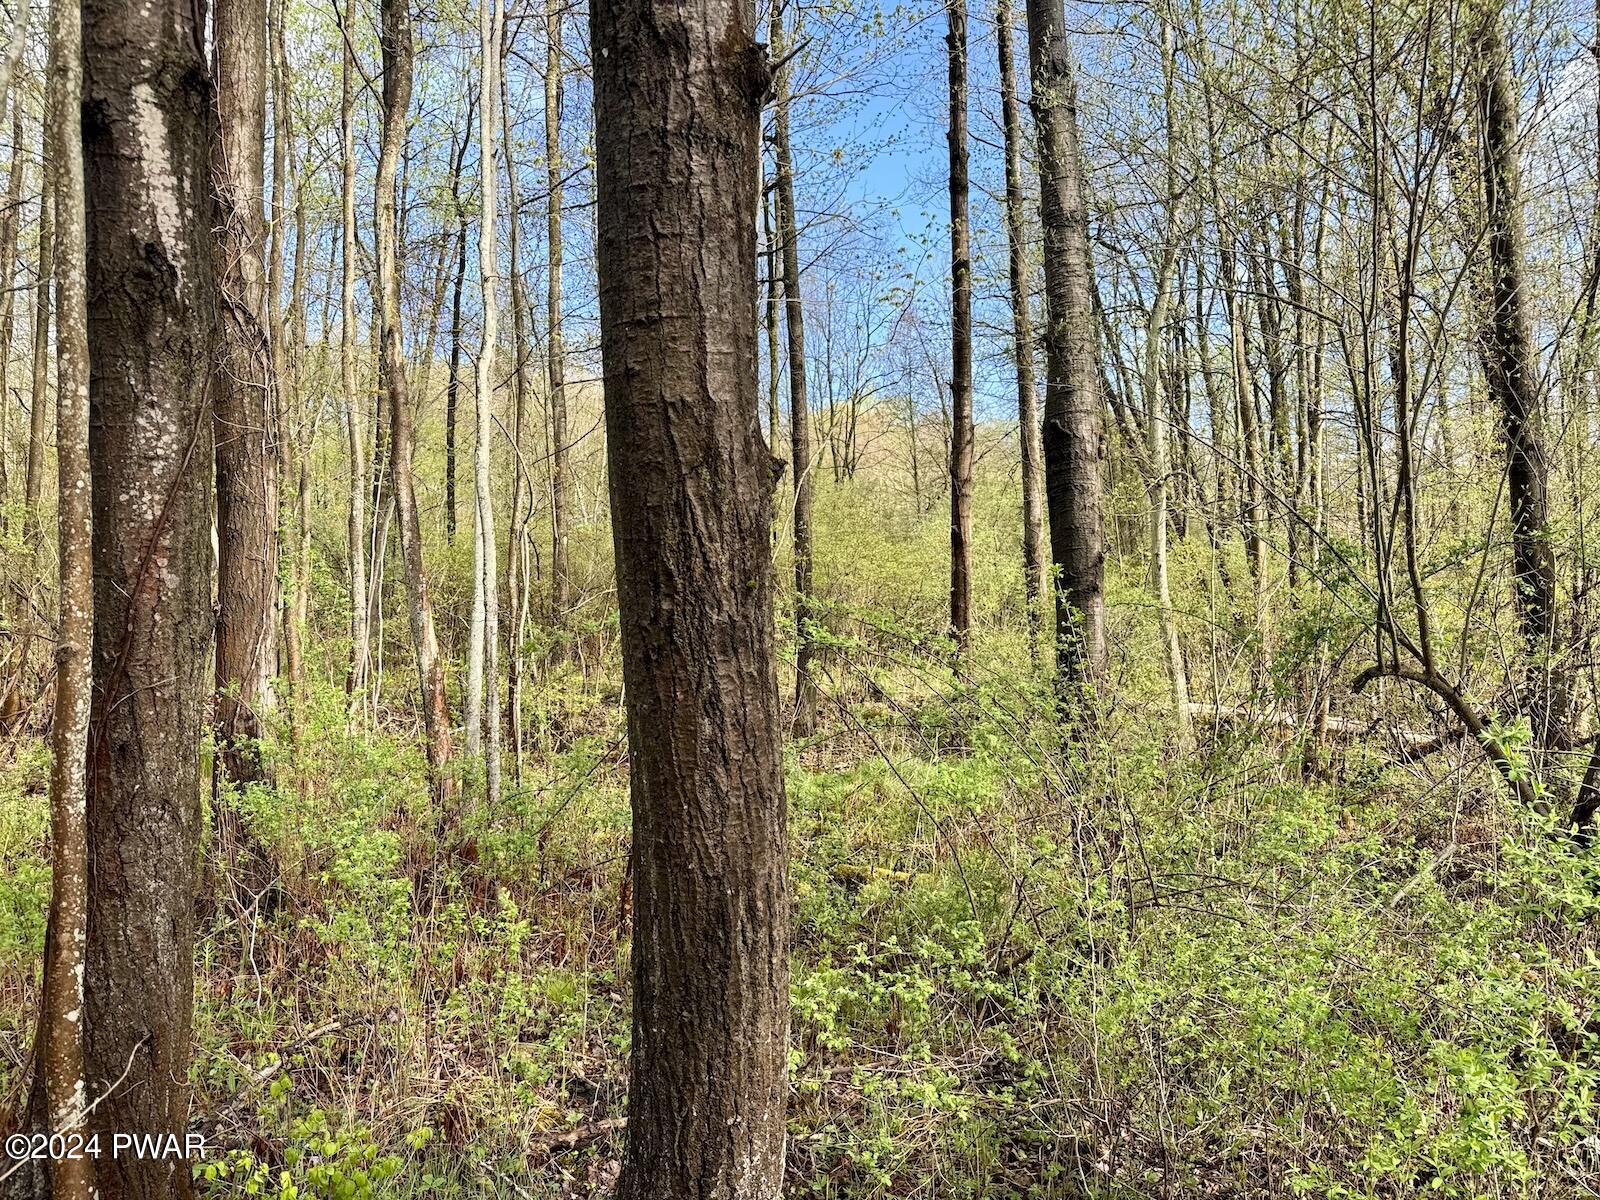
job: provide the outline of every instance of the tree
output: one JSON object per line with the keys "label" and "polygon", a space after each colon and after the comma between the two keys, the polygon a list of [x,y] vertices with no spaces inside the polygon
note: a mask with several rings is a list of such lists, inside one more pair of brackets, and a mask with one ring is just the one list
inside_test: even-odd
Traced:
{"label": "tree", "polygon": [[567,626],[574,598],[568,549],[569,525],[573,508],[563,334],[563,173],[565,166],[561,149],[563,86],[561,11],[556,0],[546,0],[545,18],[547,55],[544,76],[544,109],[546,142],[548,267],[547,304],[548,396],[550,423],[552,551],[551,555],[552,611],[558,627]]}
{"label": "tree", "polygon": [[264,717],[272,708],[271,680],[276,670],[276,603],[279,593],[277,385],[268,308],[263,211],[265,123],[267,83],[267,5],[265,0],[216,0],[214,44],[219,136],[213,141],[213,173],[219,213],[218,260],[223,339],[214,388],[217,515],[216,716],[222,774],[236,785],[259,780],[264,774],[259,748]]}
{"label": "tree", "polygon": [[1004,200],[1018,405],[1023,525],[1023,550],[1025,593],[1029,616],[1030,648],[1035,654],[1045,576],[1043,509],[1041,492],[1042,452],[1035,373],[1035,347],[1030,305],[1026,243],[1021,121],[1012,45],[1012,9],[1010,0],[1000,0],[995,10],[1005,158],[1005,185]]}
{"label": "tree", "polygon": [[[51,733],[51,896],[36,1059],[41,1065],[49,1130],[69,1136],[83,1132],[90,1114],[83,1023],[89,894],[89,853],[87,753],[93,691],[94,577],[89,439],[90,369],[88,332],[85,182],[81,126],[82,18],[77,4],[57,3],[52,5],[46,139],[54,166],[56,223],[58,536],[59,540],[59,607],[55,709]],[[51,1194],[57,1200],[90,1200],[95,1194],[95,1159],[66,1156],[52,1160]]]}
{"label": "tree", "polygon": [[[347,692],[352,718],[366,710],[371,657],[366,544],[366,511],[367,466],[365,460],[366,421],[357,381],[355,288],[356,270],[355,160],[355,100],[353,51],[347,37],[343,41],[340,77],[341,193],[340,255],[340,365],[348,450],[347,551],[349,560],[351,657],[347,677]],[[375,565],[375,573],[381,573],[381,565]]]}
{"label": "tree", "polygon": [[[496,218],[497,181],[495,168],[499,83],[504,18],[495,0],[479,0],[479,30],[482,71],[482,101],[479,107],[479,153],[481,216],[478,243],[483,330],[475,386],[474,511],[474,591],[469,658],[467,744],[469,756],[484,755],[486,771],[486,798],[492,812],[497,805],[500,791],[500,724],[498,674],[499,635],[497,553],[490,475],[495,348],[498,331],[497,289],[499,276]],[[488,728],[484,736],[485,708]]]}
{"label": "tree", "polygon": [[770,534],[774,464],[760,433],[754,317],[760,113],[769,82],[764,50],[754,42],[753,4],[616,0],[592,7],[599,217],[598,264],[605,413],[627,707],[634,834],[633,1032],[627,1141],[618,1192],[626,1200],[680,1200],[708,1196],[776,1200],[782,1188],[788,1028],[786,828],[778,726]]}
{"label": "tree", "polygon": [[947,9],[949,206],[950,210],[952,335],[951,380],[951,439],[949,452],[951,567],[950,610],[951,633],[964,651],[970,638],[973,444],[972,315],[967,132],[967,17],[965,0],[952,0]]}
{"label": "tree", "polygon": [[[799,223],[795,204],[794,171],[790,134],[790,64],[784,63],[776,70],[773,89],[775,182],[782,265],[782,288],[790,400],[791,471],[793,495],[793,559],[797,645],[794,728],[800,737],[810,733],[816,721],[817,687],[814,675],[816,653],[809,625],[814,621],[813,471],[804,312],[799,257]],[[783,55],[787,44],[783,23],[783,3],[775,3],[770,19],[770,34],[775,54]]]}
{"label": "tree", "polygon": [[[193,999],[196,874],[200,829],[198,778],[207,653],[212,636],[210,527],[213,444],[210,367],[218,347],[211,174],[215,100],[193,4],[87,0],[83,7],[84,81],[83,131],[88,203],[88,293],[95,297],[90,346],[90,456],[93,486],[95,652],[88,780],[90,886],[85,988],[86,1063],[96,1130],[153,1134],[185,1129],[190,1111],[188,1076]],[[183,1200],[191,1194],[190,1166],[178,1158],[100,1158],[98,1186],[106,1200]]]}
{"label": "tree", "polygon": [[397,168],[405,139],[412,86],[414,47],[409,0],[381,0],[382,93],[382,129],[376,179],[375,219],[382,376],[386,394],[389,435],[389,471],[399,523],[411,634],[416,657],[427,753],[436,792],[442,796],[451,789],[444,771],[451,756],[451,729],[445,693],[443,664],[435,631],[427,576],[423,560],[421,530],[412,473],[414,433],[401,319],[397,214]]}
{"label": "tree", "polygon": [[1087,202],[1078,133],[1076,80],[1060,0],[1027,0],[1033,109],[1039,136],[1041,163],[1041,214],[1044,236],[1046,303],[1045,343],[1047,366],[1043,451],[1052,563],[1057,574],[1056,621],[1058,684],[1064,691],[1101,679],[1106,659],[1103,576],[1104,546],[1101,506],[1101,466],[1104,455],[1103,402],[1094,307],[1094,279],[1089,247]]}
{"label": "tree", "polygon": [[1482,208],[1487,229],[1485,262],[1479,273],[1480,305],[1479,348],[1489,392],[1499,414],[1506,461],[1513,561],[1512,582],[1528,667],[1526,702],[1538,746],[1561,746],[1567,738],[1558,670],[1552,665],[1556,617],[1556,567],[1549,539],[1548,465],[1542,429],[1538,357],[1530,317],[1515,83],[1499,5],[1477,2],[1469,34],[1469,52],[1480,137],[1480,181]]}

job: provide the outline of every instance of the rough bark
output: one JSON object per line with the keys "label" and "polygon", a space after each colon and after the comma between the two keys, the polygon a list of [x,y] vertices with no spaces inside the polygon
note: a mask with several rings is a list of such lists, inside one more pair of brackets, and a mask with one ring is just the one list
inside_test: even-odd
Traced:
{"label": "rough bark", "polygon": [[443,665],[434,626],[428,581],[422,555],[421,529],[412,473],[413,425],[401,322],[396,201],[397,168],[405,138],[412,87],[414,43],[409,0],[381,0],[382,89],[383,117],[375,196],[376,249],[383,371],[389,431],[389,471],[398,519],[407,594],[408,615],[417,666],[427,754],[437,794],[450,789],[446,771],[451,754],[451,730],[445,692]]}
{"label": "rough bark", "polygon": [[591,8],[597,126],[598,264],[606,422],[629,734],[636,889],[632,1060],[627,1142],[617,1195],[626,1200],[775,1200],[782,1189],[788,1028],[786,837],[775,665],[771,541],[773,465],[760,431],[754,320],[760,112],[768,81],[764,51],[753,40],[755,14],[748,0],[620,0]]}
{"label": "rough bark", "polygon": [[1106,657],[1103,578],[1104,544],[1101,504],[1102,463],[1105,455],[1104,412],[1093,301],[1093,269],[1089,251],[1088,216],[1077,122],[1074,68],[1066,36],[1061,0],[1027,0],[1033,106],[1039,134],[1047,316],[1044,337],[1047,365],[1043,456],[1052,563],[1057,573],[1056,616],[1058,687],[1066,694],[1102,678]]}
{"label": "rough bark", "polygon": [[[778,69],[773,87],[774,141],[778,228],[782,262],[782,286],[790,400],[790,466],[793,518],[793,561],[797,655],[793,729],[798,736],[809,735],[815,724],[818,699],[814,674],[816,653],[810,630],[816,616],[814,609],[813,484],[811,430],[803,300],[799,260],[799,226],[794,191],[794,172],[790,134],[790,88],[788,66]],[[783,4],[775,4],[769,29],[775,55],[783,55],[787,44],[783,23]]]}
{"label": "rough bark", "polygon": [[218,228],[218,267],[223,339],[213,384],[217,499],[216,722],[221,770],[228,781],[239,785],[264,778],[259,743],[272,702],[271,680],[276,668],[276,606],[279,596],[278,463],[275,424],[277,397],[265,267],[264,160],[268,49],[266,0],[217,0],[215,14],[215,72],[220,135],[213,142]]}
{"label": "rough bark", "polygon": [[965,0],[952,0],[947,9],[948,101],[948,183],[951,249],[952,358],[950,386],[952,422],[949,462],[951,575],[950,594],[950,631],[963,651],[970,640],[973,447],[972,313],[967,128],[967,14]]}
{"label": "rough bark", "polygon": [[1024,582],[1032,652],[1036,654],[1045,576],[1043,508],[1041,487],[1042,450],[1035,371],[1035,345],[1030,306],[1025,225],[1026,205],[1022,153],[1023,137],[1013,52],[1011,0],[999,0],[996,19],[1005,159],[1005,210],[1021,456]]}
{"label": "rough bark", "polygon": [[[196,876],[200,823],[198,750],[207,689],[205,667],[212,632],[210,527],[213,439],[210,366],[218,349],[211,146],[215,99],[202,48],[203,4],[85,0],[83,125],[88,199],[88,284],[91,297],[90,451],[93,474],[95,677],[88,776],[90,877],[86,986],[87,1064],[95,1130],[168,1134],[186,1128],[190,1113],[188,1074],[192,1017]],[[107,1200],[183,1200],[191,1194],[190,1165],[180,1159],[101,1158],[99,1192]]]}
{"label": "rough bark", "polygon": [[1560,745],[1565,737],[1562,704],[1553,700],[1561,689],[1554,657],[1557,585],[1553,550],[1548,540],[1547,455],[1543,436],[1538,363],[1529,307],[1516,90],[1500,8],[1484,2],[1476,14],[1471,36],[1476,99],[1481,130],[1480,182],[1487,236],[1481,283],[1479,345],[1489,391],[1498,411],[1506,456],[1515,597],[1529,669],[1526,700],[1539,746]]}

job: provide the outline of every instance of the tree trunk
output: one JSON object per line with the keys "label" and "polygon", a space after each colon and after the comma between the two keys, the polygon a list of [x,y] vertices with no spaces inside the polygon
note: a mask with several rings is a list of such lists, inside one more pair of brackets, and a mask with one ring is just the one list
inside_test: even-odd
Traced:
{"label": "tree trunk", "polygon": [[[40,213],[38,234],[29,431],[24,480],[25,521],[25,544],[37,553],[44,532],[41,510],[43,492],[45,448],[49,429],[48,389],[49,385],[51,290],[54,254],[54,217],[52,160],[47,156],[42,163]],[[26,669],[25,655],[22,670]]]}
{"label": "tree trunk", "polygon": [[1012,45],[1012,10],[1010,0],[999,0],[996,20],[1005,152],[1005,216],[1008,239],[1009,274],[1017,380],[1022,500],[1025,598],[1028,612],[1030,653],[1036,656],[1045,576],[1043,510],[1041,490],[1042,452],[1034,362],[1035,348],[1030,308],[1025,227],[1026,213],[1022,153],[1023,138]]}
{"label": "tree trunk", "polygon": [[[9,426],[11,362],[15,328],[16,270],[23,179],[26,172],[23,159],[19,156],[14,158],[9,167],[4,213],[0,213],[0,513],[10,498],[11,476],[9,464],[10,444]],[[13,102],[12,145],[20,149],[23,137],[21,104]],[[0,525],[4,525],[4,516],[0,515]]]}
{"label": "tree trunk", "polygon": [[[469,217],[460,197],[460,183],[476,111],[476,96],[468,96],[466,127],[452,157],[450,184],[451,204],[456,216],[456,247],[451,296],[451,341],[446,392],[445,457],[445,508],[447,540],[453,542],[458,528],[458,494],[457,481],[459,404],[463,347],[463,294],[468,262],[468,239]],[[493,102],[491,98],[485,97],[485,104]]]}
{"label": "tree trunk", "polygon": [[[569,445],[562,307],[562,220],[563,212],[561,124],[563,98],[561,8],[554,0],[546,0],[547,59],[544,81],[544,102],[548,196],[548,280],[547,307],[548,389],[551,434],[552,610],[558,631],[566,628],[574,598],[569,565],[568,538],[572,504],[572,484],[568,457]],[[564,656],[569,648],[564,639],[558,645],[558,654]]]}
{"label": "tree trunk", "polygon": [[279,597],[278,463],[274,429],[277,388],[268,306],[263,215],[264,141],[267,82],[267,6],[264,0],[217,0],[215,15],[215,67],[220,136],[213,141],[213,177],[218,209],[218,259],[223,341],[214,381],[217,527],[216,718],[222,776],[238,786],[264,777],[259,744],[272,703],[271,680],[276,668],[276,604]]}
{"label": "tree trunk", "polygon": [[1539,391],[1539,367],[1527,302],[1527,275],[1515,85],[1499,8],[1484,4],[1472,30],[1476,98],[1481,128],[1481,188],[1488,235],[1482,281],[1484,322],[1478,339],[1489,391],[1498,409],[1506,453],[1515,596],[1529,668],[1526,688],[1536,743],[1542,747],[1562,745],[1566,736],[1560,667],[1553,662],[1557,587],[1553,552],[1546,535],[1550,524],[1547,494],[1547,465]]}
{"label": "tree trunk", "polygon": [[500,792],[500,720],[498,678],[499,631],[497,553],[490,469],[496,340],[497,336],[499,271],[496,214],[497,185],[496,162],[498,73],[501,68],[502,13],[495,0],[479,0],[479,26],[483,97],[479,110],[479,140],[481,215],[478,243],[483,330],[476,375],[474,470],[475,501],[474,546],[474,598],[468,687],[469,701],[467,732],[469,755],[483,754],[485,762],[486,798],[490,813],[497,810]]}
{"label": "tree trunk", "polygon": [[446,772],[451,753],[451,729],[446,700],[443,666],[435,632],[427,577],[422,556],[421,528],[412,475],[413,419],[407,387],[398,268],[396,173],[406,131],[411,92],[414,47],[409,0],[381,0],[381,39],[383,70],[383,120],[376,184],[376,250],[383,368],[389,429],[389,469],[398,519],[407,593],[408,613],[416,659],[428,757],[436,794],[442,797],[451,790]]}
{"label": "tree trunk", "polygon": [[771,538],[773,465],[760,433],[754,312],[760,112],[769,77],[751,3],[617,1],[591,8],[597,130],[598,266],[607,439],[629,734],[636,888],[632,1057],[627,1142],[617,1194],[624,1200],[779,1200],[783,1180],[788,1019],[786,835],[774,643]]}
{"label": "tree trunk", "polygon": [[[50,1131],[71,1137],[86,1130],[89,1100],[82,1015],[84,1011],[89,867],[87,752],[93,690],[94,582],[89,434],[90,365],[88,337],[86,217],[82,130],[82,26],[77,4],[52,4],[46,138],[54,168],[56,218],[58,524],[60,589],[55,708],[51,734],[51,895],[42,991],[39,1054]],[[52,1194],[55,1200],[91,1200],[95,1193],[95,1159],[64,1157],[52,1161]]]}
{"label": "tree trunk", "polygon": [[[810,411],[805,340],[804,308],[799,265],[799,226],[794,191],[794,174],[790,136],[790,72],[786,65],[776,73],[773,102],[778,234],[782,247],[783,287],[790,397],[791,477],[793,492],[793,558],[797,645],[795,705],[793,726],[796,736],[807,736],[815,727],[818,696],[814,673],[816,652],[810,630],[814,619],[813,484]],[[775,4],[769,21],[773,53],[781,58],[788,44],[783,27],[783,2]]]}
{"label": "tree trunk", "polygon": [[[527,626],[531,610],[532,544],[528,532],[533,510],[532,480],[523,456],[529,399],[532,393],[529,346],[535,339],[520,255],[521,211],[517,169],[513,154],[513,140],[508,134],[504,145],[508,207],[508,246],[514,343],[517,348],[513,378],[512,448],[513,464],[512,505],[508,523],[508,605],[511,615],[507,641],[507,705],[512,739],[514,776],[519,782],[524,741],[522,700]],[[507,73],[501,69],[502,128],[511,129]]]}
{"label": "tree trunk", "polygon": [[[447,539],[453,542],[458,528],[457,461],[457,435],[463,342],[462,334],[463,298],[464,284],[468,261],[468,218],[457,198],[458,214],[456,244],[456,264],[452,286],[451,313],[451,343],[446,392],[445,457],[445,510]],[[473,119],[469,106],[468,124]]]}
{"label": "tree trunk", "polygon": [[1064,696],[1102,678],[1106,660],[1103,577],[1104,545],[1101,506],[1101,478],[1104,453],[1104,408],[1093,303],[1093,270],[1089,252],[1088,217],[1077,124],[1075,73],[1066,37],[1061,0],[1027,0],[1033,105],[1040,141],[1047,318],[1045,336],[1047,371],[1043,454],[1052,561],[1058,576],[1056,611],[1058,685]]}
{"label": "tree trunk", "polygon": [[[163,1134],[187,1128],[190,1116],[189,1063],[193,992],[196,874],[200,827],[198,750],[206,696],[205,665],[213,628],[210,529],[213,447],[211,366],[219,349],[211,150],[215,97],[203,53],[202,8],[189,3],[85,0],[83,133],[87,166],[89,294],[95,297],[90,390],[95,595],[95,680],[88,783],[90,876],[85,1019],[89,1083],[97,1104],[91,1123],[96,1130]],[[107,1200],[185,1200],[191,1193],[190,1164],[180,1159],[100,1158],[99,1193]]]}
{"label": "tree trunk", "polygon": [[354,65],[347,41],[341,63],[341,169],[342,173],[340,327],[340,368],[344,397],[349,467],[347,539],[350,574],[350,620],[351,654],[347,680],[347,693],[352,721],[367,711],[368,683],[371,655],[369,632],[366,530],[366,493],[367,483],[365,406],[361,403],[356,368],[356,308],[355,303],[356,247],[354,113]]}
{"label": "tree trunk", "polygon": [[967,13],[965,0],[952,0],[947,10],[948,92],[948,183],[950,218],[952,331],[951,388],[952,427],[949,463],[951,574],[950,597],[950,628],[959,648],[964,652],[970,640],[971,600],[972,483],[974,438],[973,417],[971,265],[967,133]]}

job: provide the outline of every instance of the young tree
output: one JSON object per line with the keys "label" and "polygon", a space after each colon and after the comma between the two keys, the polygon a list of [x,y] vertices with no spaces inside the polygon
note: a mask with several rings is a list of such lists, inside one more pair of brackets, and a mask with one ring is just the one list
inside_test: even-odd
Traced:
{"label": "young tree", "polygon": [[[784,63],[775,74],[773,92],[775,179],[779,240],[781,244],[783,303],[790,399],[791,471],[793,494],[793,564],[796,600],[796,630],[797,646],[794,730],[800,737],[810,733],[815,723],[818,697],[814,671],[815,650],[809,628],[814,619],[813,476],[804,312],[799,257],[799,223],[795,204],[794,171],[790,132],[790,66]],[[783,22],[783,4],[781,0],[773,5],[769,29],[774,53],[782,57],[787,42]]]}
{"label": "young tree", "polygon": [[445,770],[451,755],[451,730],[445,692],[443,663],[434,626],[428,581],[422,555],[421,529],[412,473],[414,419],[407,384],[407,370],[401,316],[397,211],[397,171],[406,133],[412,86],[414,43],[409,0],[381,0],[382,95],[382,126],[375,192],[376,249],[382,376],[386,394],[389,435],[389,472],[399,524],[411,633],[416,656],[427,753],[436,792],[442,795],[450,789]]}
{"label": "young tree", "polygon": [[751,3],[719,0],[608,0],[591,8],[597,142],[599,296],[609,471],[627,702],[634,832],[633,1034],[627,1141],[618,1192],[625,1200],[688,1200],[694,1196],[776,1200],[782,1190],[788,1020],[786,836],[775,661],[771,540],[773,462],[760,433],[754,315],[760,115],[769,80]]}
{"label": "young tree", "polygon": [[1058,685],[1064,692],[1101,679],[1106,657],[1103,578],[1104,542],[1102,519],[1103,401],[1094,309],[1094,280],[1089,248],[1088,212],[1077,120],[1077,89],[1061,0],[1027,0],[1033,107],[1038,130],[1041,161],[1041,215],[1044,234],[1047,375],[1043,451],[1052,562],[1057,573],[1056,622]]}
{"label": "young tree", "polygon": [[[548,283],[547,296],[548,397],[550,421],[552,551],[551,555],[552,611],[558,627],[567,626],[574,598],[568,549],[569,524],[573,507],[565,371],[565,348],[563,338],[563,173],[565,165],[560,144],[563,96],[562,15],[558,0],[546,0],[546,66],[544,76],[544,109],[546,142]],[[563,641],[559,651],[565,655],[568,648]]]}
{"label": "young tree", "polygon": [[347,37],[343,42],[340,77],[341,193],[340,259],[340,366],[348,451],[347,550],[349,559],[351,658],[346,681],[351,718],[366,710],[371,659],[366,542],[366,507],[367,465],[365,459],[366,420],[357,380],[355,283],[356,277],[355,97],[353,52]]}
{"label": "young tree", "polygon": [[967,16],[965,0],[951,0],[947,10],[948,96],[948,179],[951,251],[952,354],[951,361],[951,436],[949,457],[951,566],[950,625],[952,634],[964,652],[970,637],[973,449],[972,311],[967,130]]}
{"label": "young tree", "polygon": [[482,101],[479,106],[479,152],[481,215],[478,243],[483,330],[475,387],[474,510],[474,591],[469,659],[467,730],[468,754],[485,756],[487,800],[492,812],[498,802],[500,789],[500,726],[498,673],[499,629],[497,553],[490,471],[496,337],[498,333],[498,240],[496,222],[497,177],[495,168],[499,85],[503,16],[495,0],[479,0]]}
{"label": "young tree", "polygon": [[1045,575],[1043,510],[1041,490],[1042,451],[1035,372],[1035,348],[1030,303],[1025,233],[1026,205],[1023,176],[1022,129],[1013,52],[1011,0],[1000,0],[995,10],[1005,158],[1005,185],[1004,200],[1017,384],[1022,497],[1024,581],[1030,631],[1030,649],[1036,654]]}

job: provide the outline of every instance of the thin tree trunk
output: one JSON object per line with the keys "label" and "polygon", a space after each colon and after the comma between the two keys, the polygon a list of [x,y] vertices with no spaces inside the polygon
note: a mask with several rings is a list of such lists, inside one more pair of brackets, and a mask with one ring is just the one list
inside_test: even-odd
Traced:
{"label": "thin tree trunk", "polygon": [[1005,150],[1005,207],[1021,453],[1024,582],[1029,625],[1029,652],[1036,656],[1045,576],[1042,483],[1042,450],[1035,371],[1035,345],[1030,309],[1025,226],[1026,210],[1022,154],[1023,137],[1013,54],[1012,11],[1010,0],[999,0],[996,21]]}
{"label": "thin tree trunk", "polygon": [[1106,660],[1103,577],[1104,541],[1101,507],[1101,479],[1104,454],[1104,408],[1093,302],[1093,269],[1089,252],[1088,217],[1076,112],[1077,91],[1061,0],[1027,0],[1033,104],[1040,140],[1047,318],[1045,333],[1047,372],[1043,453],[1052,560],[1059,577],[1056,607],[1058,685],[1064,696],[1102,678]]}
{"label": "thin tree trunk", "polygon": [[[500,793],[500,735],[498,669],[499,635],[497,553],[490,471],[495,354],[497,336],[499,271],[496,205],[497,193],[496,157],[498,72],[501,68],[502,15],[496,0],[479,0],[479,28],[483,99],[479,109],[479,141],[481,213],[478,247],[483,330],[476,377],[474,471],[475,496],[474,597],[468,688],[469,701],[467,731],[469,755],[484,752],[488,811],[497,811]],[[485,711],[488,728],[484,737]]]}
{"label": "thin tree trunk", "polygon": [[390,472],[399,525],[407,591],[408,613],[416,659],[428,757],[436,793],[443,796],[452,790],[446,771],[451,754],[451,731],[445,692],[443,665],[435,632],[427,577],[423,560],[421,530],[412,474],[413,420],[408,393],[402,329],[398,261],[396,170],[405,138],[412,85],[414,47],[409,0],[382,0],[383,118],[376,186],[376,250],[383,364],[387,394]]}
{"label": "thin tree trunk", "polygon": [[[188,1128],[197,861],[200,835],[199,746],[207,692],[205,666],[213,629],[210,530],[213,448],[211,365],[219,348],[211,176],[215,105],[196,6],[182,1],[85,0],[83,124],[88,196],[88,293],[95,297],[90,390],[90,454],[94,479],[95,679],[88,784],[90,875],[85,1014],[87,1072],[96,1107],[90,1125],[109,1140],[111,1132],[164,1134]],[[188,1200],[192,1165],[178,1158],[102,1157],[98,1162],[100,1194],[108,1200]]]}
{"label": "thin tree trunk", "polygon": [[[563,255],[562,223],[563,209],[561,130],[563,87],[561,11],[556,0],[547,0],[545,14],[547,53],[544,83],[544,103],[548,197],[548,277],[547,312],[548,390],[551,435],[552,611],[558,630],[566,630],[574,597],[569,565],[568,542],[572,505],[572,486],[569,458],[562,287]],[[557,651],[564,656],[569,648],[563,638]]]}
{"label": "thin tree trunk", "polygon": [[365,451],[366,423],[357,380],[355,310],[356,244],[354,116],[355,104],[354,65],[347,41],[341,62],[341,158],[342,192],[340,257],[341,269],[340,308],[340,362],[349,462],[347,541],[350,572],[350,620],[351,652],[347,684],[350,717],[354,722],[366,712],[371,651],[369,634],[366,529],[367,468]]}
{"label": "thin tree trunk", "polygon": [[618,2],[591,8],[596,111],[599,224],[598,268],[606,423],[630,752],[636,889],[632,1055],[627,1140],[617,1194],[623,1200],[705,1197],[778,1200],[782,1192],[789,1018],[786,837],[773,622],[772,463],[760,433],[754,305],[760,113],[768,82],[764,51],[756,44],[754,4]]}
{"label": "thin tree trunk", "polygon": [[217,275],[220,285],[223,341],[214,384],[217,521],[216,716],[221,777],[237,785],[261,780],[265,774],[259,744],[272,703],[271,680],[276,668],[279,531],[279,464],[274,430],[277,395],[265,265],[266,233],[263,221],[265,119],[268,67],[266,0],[216,0],[214,48],[220,136],[213,141],[213,177],[219,220]]}
{"label": "thin tree trunk", "polygon": [[967,131],[967,0],[951,0],[947,10],[948,94],[948,183],[950,218],[952,331],[951,388],[952,427],[949,464],[951,573],[950,598],[950,628],[959,648],[964,652],[970,640],[971,602],[972,482],[974,441],[973,418],[971,269]]}
{"label": "thin tree trunk", "polygon": [[25,165],[20,153],[23,139],[22,105],[13,102],[12,145],[15,152],[9,166],[5,210],[0,215],[0,513],[10,497],[11,475],[9,463],[10,449],[9,414],[11,403],[10,387],[11,365],[15,328],[16,268]]}
{"label": "thin tree trunk", "polygon": [[[93,690],[94,580],[89,432],[90,353],[88,340],[86,200],[81,123],[82,79],[82,14],[77,4],[52,4],[46,136],[54,168],[56,220],[58,537],[60,582],[55,709],[51,735],[51,894],[41,1007],[41,1061],[49,1129],[57,1135],[82,1135],[89,1118],[84,1023],[89,864],[87,752]],[[66,1156],[52,1160],[52,1194],[55,1200],[91,1200],[96,1191],[95,1158]]]}
{"label": "thin tree trunk", "polygon": [[[773,102],[778,234],[782,247],[784,304],[790,395],[791,473],[793,492],[793,545],[797,654],[793,727],[796,736],[807,736],[816,724],[818,693],[814,675],[816,651],[810,629],[816,618],[814,602],[813,499],[811,427],[803,302],[799,260],[799,226],[794,193],[794,172],[790,136],[790,93],[789,68],[785,65],[776,74]],[[773,7],[769,25],[774,54],[782,57],[788,44],[782,23],[783,2]]]}
{"label": "thin tree trunk", "polygon": [[[453,542],[458,528],[457,461],[457,436],[463,341],[463,291],[468,262],[468,215],[459,200],[458,189],[452,188],[453,196],[458,215],[456,238],[456,263],[452,287],[451,312],[451,343],[446,392],[445,457],[445,507],[447,539]],[[459,179],[461,157],[468,139],[464,138],[452,179]],[[473,107],[469,101],[467,124],[472,125]]]}
{"label": "thin tree trunk", "polygon": [[528,405],[532,390],[530,362],[532,342],[536,340],[520,261],[521,209],[517,169],[514,157],[507,73],[501,69],[501,104],[508,205],[508,246],[514,343],[517,348],[513,378],[512,447],[513,471],[512,506],[508,524],[508,606],[512,615],[507,640],[507,706],[513,746],[513,777],[520,782],[524,739],[522,702],[527,628],[531,609],[532,547],[529,530],[533,507],[532,480],[523,457]]}
{"label": "thin tree trunk", "polygon": [[25,522],[25,543],[36,552],[41,543],[43,526],[41,509],[43,493],[45,447],[49,432],[49,406],[48,401],[50,345],[51,284],[54,256],[54,187],[51,160],[46,157],[41,165],[41,192],[32,355],[32,378],[29,433],[24,480]]}

